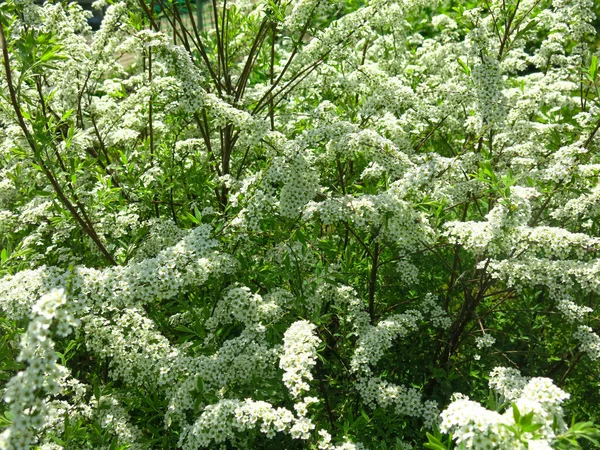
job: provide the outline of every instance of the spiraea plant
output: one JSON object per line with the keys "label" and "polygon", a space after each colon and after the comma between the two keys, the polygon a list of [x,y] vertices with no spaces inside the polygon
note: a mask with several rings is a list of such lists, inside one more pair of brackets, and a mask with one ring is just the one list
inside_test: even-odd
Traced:
{"label": "spiraea plant", "polygon": [[410,0],[327,1],[323,0],[212,0],[213,27],[201,28],[190,1],[144,0],[94,4],[106,10],[99,31],[91,32],[85,11],[75,3],[11,0],[0,4],[0,378],[0,449],[186,449],[214,448],[317,449],[516,449],[595,448],[600,416],[600,91],[597,5],[591,0],[497,0],[465,2]]}

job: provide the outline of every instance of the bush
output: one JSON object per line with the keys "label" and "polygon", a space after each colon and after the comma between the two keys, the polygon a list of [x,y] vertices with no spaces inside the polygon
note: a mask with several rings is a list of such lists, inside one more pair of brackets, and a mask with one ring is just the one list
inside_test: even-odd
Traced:
{"label": "bush", "polygon": [[[594,446],[599,413],[600,173],[599,143],[600,107],[595,6],[591,0],[448,2],[373,0],[368,3],[300,1],[213,2],[215,27],[203,30],[194,20],[192,5],[161,1],[110,4],[98,32],[90,31],[86,13],[76,4],[11,0],[1,5],[0,188],[0,382],[4,392],[1,448],[80,449],[315,448],[324,449],[491,448],[538,449]],[[567,425],[566,415],[586,418]],[[159,31],[168,23],[171,36]]]}

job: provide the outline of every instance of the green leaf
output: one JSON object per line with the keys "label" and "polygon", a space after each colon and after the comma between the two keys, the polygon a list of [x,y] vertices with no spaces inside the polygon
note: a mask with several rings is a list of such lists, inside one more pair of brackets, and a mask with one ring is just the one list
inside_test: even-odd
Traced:
{"label": "green leaf", "polygon": [[69,109],[62,115],[61,120],[62,122],[66,122],[71,115],[75,112],[75,109]]}
{"label": "green leaf", "polygon": [[471,71],[471,70],[466,63],[459,58],[457,58],[457,61],[460,66],[461,66],[462,70],[466,75],[470,75]]}
{"label": "green leaf", "polygon": [[361,413],[362,417],[367,421],[365,422],[370,422],[371,419],[365,411],[364,409],[361,409]]}
{"label": "green leaf", "polygon": [[521,38],[529,31],[535,27],[539,22],[540,21],[534,19],[529,22],[524,28],[518,31],[513,40],[513,42]]}
{"label": "green leaf", "polygon": [[435,450],[448,450],[448,449],[438,438],[427,432],[426,435],[428,442],[424,444],[423,443],[423,447],[428,449]]}
{"label": "green leaf", "polygon": [[515,403],[511,403],[513,414],[514,421],[517,425],[520,421],[521,416],[517,406]]}
{"label": "green leaf", "polygon": [[200,224],[201,222],[197,217],[188,212],[186,212],[186,216],[192,223],[196,224]]}
{"label": "green leaf", "polygon": [[589,78],[590,82],[595,82],[596,76],[597,76],[598,62],[598,58],[595,54],[593,57],[592,55],[590,66],[588,70]]}
{"label": "green leaf", "polygon": [[526,427],[531,425],[533,421],[534,412],[530,412],[523,416],[521,417],[520,424],[522,427]]}
{"label": "green leaf", "polygon": [[521,426],[521,431],[524,432],[532,433],[538,430],[543,427],[543,424],[536,423],[532,423],[534,424],[523,426]]}

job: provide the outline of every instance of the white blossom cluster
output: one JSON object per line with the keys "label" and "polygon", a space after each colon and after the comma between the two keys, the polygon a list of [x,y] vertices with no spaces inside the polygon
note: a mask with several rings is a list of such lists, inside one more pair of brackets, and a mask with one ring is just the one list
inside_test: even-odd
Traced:
{"label": "white blossom cluster", "polygon": [[514,368],[504,367],[497,367],[489,374],[489,386],[497,392],[504,396],[507,400],[512,401],[518,397],[527,383],[528,379],[522,376],[518,370]]}
{"label": "white blossom cluster", "polygon": [[423,401],[421,393],[416,389],[394,384],[373,374],[373,368],[384,355],[385,351],[391,347],[394,339],[407,336],[411,332],[416,331],[418,324],[423,318],[419,311],[413,310],[401,314],[391,315],[374,326],[369,326],[363,330],[359,337],[351,362],[351,368],[357,374],[358,380],[355,386],[363,401],[373,409],[393,407],[396,414],[422,418],[427,427],[437,422],[439,412],[436,402],[430,401]]}
{"label": "white blossom cluster", "polygon": [[316,363],[316,350],[321,340],[314,333],[316,326],[305,320],[301,320],[293,323],[284,334],[284,342],[279,366],[284,370],[283,381],[293,398],[298,398],[311,389],[308,381],[313,379],[312,369]]}
{"label": "white blossom cluster", "polygon": [[288,434],[295,439],[307,440],[310,436],[310,432],[315,426],[308,418],[301,416],[297,418],[292,412],[284,408],[276,408],[267,402],[247,399],[243,401],[237,400],[222,400],[215,404],[207,406],[196,422],[185,430],[180,440],[183,449],[195,449],[208,446],[213,443],[220,444],[228,441],[236,443],[244,439],[243,432],[257,428],[270,439],[278,432]]}
{"label": "white blossom cluster", "polygon": [[188,232],[176,245],[160,251],[156,257],[145,259],[128,265],[98,269],[83,267],[76,267],[71,271],[62,271],[55,267],[44,267],[29,271],[22,271],[15,275],[3,278],[0,285],[1,308],[13,317],[22,317],[26,315],[36,296],[52,289],[71,284],[75,298],[83,312],[93,305],[103,308],[110,306],[121,307],[139,305],[170,299],[189,285],[202,285],[212,274],[227,273],[235,268],[233,259],[218,252],[215,248],[218,243],[209,237],[210,227],[200,226]]}
{"label": "white blossom cluster", "polygon": [[218,303],[211,318],[206,323],[207,328],[214,329],[218,326],[227,324],[236,321],[243,324],[249,328],[261,327],[261,322],[268,322],[275,319],[282,314],[282,305],[276,301],[280,299],[286,299],[285,294],[281,296],[271,295],[266,299],[258,294],[252,294],[249,288],[244,286],[230,288]]}
{"label": "white blossom cluster", "polygon": [[142,436],[141,431],[136,427],[130,423],[130,416],[126,409],[114,397],[108,396],[103,396],[98,401],[98,405],[96,413],[96,419],[102,428],[107,430],[112,434],[117,437],[118,441],[121,445],[126,445],[130,448],[136,450],[143,450],[150,447],[139,443]]}
{"label": "white blossom cluster", "polygon": [[159,220],[154,218],[149,220],[144,225],[148,227],[149,232],[142,244],[136,250],[135,255],[135,259],[139,261],[157,256],[163,250],[176,244],[185,237],[186,231],[181,229],[171,220]]}
{"label": "white blossom cluster", "polygon": [[401,260],[396,266],[397,271],[399,276],[406,285],[411,286],[417,285],[419,281],[419,269],[413,264],[406,260]]}
{"label": "white blossom cluster", "polygon": [[490,334],[488,333],[481,336],[476,337],[476,345],[478,349],[482,349],[490,347],[496,342],[496,339]]}
{"label": "white blossom cluster", "polygon": [[447,234],[449,238],[455,242],[459,242],[467,249],[477,254],[483,254],[486,250],[492,254],[501,254],[514,245],[517,238],[513,230],[527,222],[531,214],[530,199],[538,195],[530,188],[515,187],[511,190],[513,194],[507,202],[500,201],[489,211],[485,222],[450,222],[446,224]]}
{"label": "white blossom cluster", "polygon": [[440,327],[438,328],[448,329],[452,323],[452,319],[439,303],[440,303],[436,296],[431,293],[427,293],[421,304],[421,311],[425,317],[429,319],[434,327]]}
{"label": "white blossom cluster", "polygon": [[[346,321],[351,323],[356,332],[359,336],[369,329],[370,325],[370,319],[364,304],[359,297],[356,291],[352,288],[348,286],[342,286],[335,288],[325,285],[331,292],[330,293],[333,297],[333,301],[338,307],[346,309]],[[322,288],[318,294],[322,295],[326,294]]]}
{"label": "white blossom cluster", "polygon": [[270,171],[269,178],[272,183],[282,183],[279,201],[281,213],[284,217],[293,218],[297,217],[301,212],[307,203],[313,198],[317,191],[318,187],[318,177],[316,173],[312,168],[309,160],[303,154],[299,153],[292,156],[286,161],[275,161]]}
{"label": "white blossom cluster", "polygon": [[326,224],[331,224],[341,221],[349,220],[357,228],[369,230],[379,230],[383,238],[394,243],[407,251],[413,251],[425,242],[431,240],[432,230],[423,215],[411,208],[410,204],[402,199],[398,189],[390,189],[390,191],[374,196],[370,195],[337,197],[320,202],[313,202],[308,204],[304,214],[305,219],[309,219],[318,214],[321,221]]}
{"label": "white blossom cluster", "polygon": [[198,389],[198,382],[202,383],[202,393],[220,396],[232,386],[245,386],[257,379],[273,380],[277,378],[276,367],[279,355],[279,350],[269,345],[264,334],[250,329],[242,332],[239,336],[227,340],[212,354],[193,357],[184,353],[185,349],[181,349],[180,357],[176,359],[170,366],[163,364],[159,370],[159,378],[160,386],[156,389],[165,388],[168,401],[168,408],[165,414],[165,424],[168,428],[173,425],[186,422],[186,415],[193,410],[197,401]]}
{"label": "white blossom cluster", "polygon": [[267,402],[248,400],[244,401],[234,400],[221,400],[219,403],[207,406],[196,422],[183,433],[180,444],[186,449],[194,449],[209,446],[213,441],[218,444],[230,440],[234,441],[237,433],[250,429],[260,424],[261,431],[271,437],[277,432],[289,431],[294,421],[294,416],[292,412],[283,408],[275,408]]}
{"label": "white blossom cluster", "polygon": [[422,315],[419,311],[414,310],[399,314],[392,315],[381,321],[374,326],[370,326],[359,338],[351,363],[352,369],[362,375],[371,375],[372,371],[371,366],[376,365],[379,360],[383,357],[385,351],[391,347],[394,339],[401,337],[405,337],[410,333],[417,330],[418,324],[422,319]]}
{"label": "white blossom cluster", "polygon": [[238,336],[224,342],[216,352],[208,357],[200,357],[191,360],[190,365],[201,378],[207,388],[217,389],[229,384],[236,382],[250,381],[255,377],[274,378],[278,359],[278,348],[270,346],[262,332],[251,329],[243,332]]}
{"label": "white blossom cluster", "polygon": [[526,431],[520,436],[512,432],[508,427],[515,426],[515,412],[510,408],[503,414],[488,409],[460,394],[455,394],[455,399],[441,414],[442,419],[441,426],[442,431],[452,433],[457,444],[462,444],[468,449],[502,449],[551,448],[557,425],[560,430],[564,430],[562,403],[569,398],[569,394],[556,387],[549,378],[538,378],[524,379],[513,369],[496,368],[491,376],[490,386],[504,394],[508,394],[521,416],[533,413],[533,423],[541,425],[534,431]]}
{"label": "white blossom cluster", "polygon": [[394,413],[400,416],[404,415],[409,416],[422,418],[425,426],[431,427],[439,421],[439,411],[437,403],[429,400],[423,401],[421,393],[416,389],[412,387],[407,387],[391,383],[378,377],[364,377],[357,382],[356,387],[366,405],[373,409],[380,408],[393,408]]}
{"label": "white blossom cluster", "polygon": [[317,447],[320,450],[361,450],[365,448],[361,443],[356,443],[348,441],[341,443],[343,444],[335,445],[333,444],[331,435],[325,430],[322,429],[317,431],[320,437]]}
{"label": "white blossom cluster", "polygon": [[505,118],[507,114],[504,97],[502,93],[502,77],[500,68],[497,59],[487,56],[483,56],[479,62],[473,67],[471,76],[474,84],[477,95],[477,109],[485,126],[496,128],[502,127]]}
{"label": "white blossom cluster", "polygon": [[140,308],[127,308],[119,311],[117,315],[111,319],[96,316],[83,318],[87,346],[100,358],[110,358],[112,375],[115,379],[120,379],[132,386],[146,384],[150,386],[156,386],[170,382],[178,376],[172,372],[178,356],[178,350],[173,348],[165,337],[155,329],[154,324]]}
{"label": "white blossom cluster", "polygon": [[584,325],[580,325],[576,331],[573,336],[579,341],[580,345],[580,349],[587,354],[589,358],[595,361],[600,360],[600,337],[597,332],[594,332],[592,328],[588,326]]}
{"label": "white blossom cluster", "polygon": [[560,298],[557,302],[557,308],[562,315],[569,321],[575,323],[584,321],[586,315],[593,312],[593,309],[589,307],[579,305],[572,301],[570,298],[566,297],[567,298]]}
{"label": "white blossom cluster", "polygon": [[[61,404],[54,404],[51,398],[63,393],[69,387],[68,378],[70,374],[69,369],[58,363],[59,356],[55,350],[54,334],[60,338],[69,335],[78,324],[78,320],[71,314],[66,306],[67,299],[63,290],[54,290],[39,299],[32,308],[31,318],[26,331],[22,336],[20,345],[21,349],[18,359],[27,366],[8,381],[4,393],[4,401],[8,403],[12,420],[10,425],[0,436],[0,448],[11,449],[31,448],[36,443],[46,427],[53,425],[52,418]],[[64,420],[59,411],[59,421]],[[66,412],[61,407],[61,413]]]}

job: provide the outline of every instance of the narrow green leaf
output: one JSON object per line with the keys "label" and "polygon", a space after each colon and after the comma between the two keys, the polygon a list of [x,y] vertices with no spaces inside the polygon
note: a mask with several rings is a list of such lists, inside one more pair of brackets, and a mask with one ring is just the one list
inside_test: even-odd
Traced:
{"label": "narrow green leaf", "polygon": [[598,63],[598,58],[596,55],[592,56],[590,66],[588,71],[590,79],[593,83],[595,80],[597,75]]}
{"label": "narrow green leaf", "polygon": [[459,58],[457,58],[457,61],[461,67],[463,72],[467,75],[470,75],[471,71],[471,70],[466,63]]}
{"label": "narrow green leaf", "polygon": [[537,20],[532,20],[522,29],[518,31],[513,41],[513,42],[521,38],[529,31],[535,27],[540,22]]}
{"label": "narrow green leaf", "polygon": [[518,424],[520,421],[521,416],[517,406],[515,403],[511,403],[511,407],[512,407],[514,421]]}
{"label": "narrow green leaf", "polygon": [[447,450],[447,448],[438,438],[427,432],[426,436],[428,439],[428,443],[423,444],[423,447],[426,448],[433,450]]}

